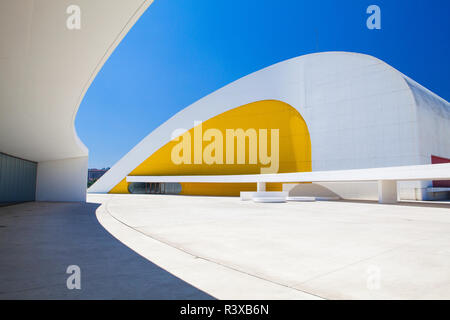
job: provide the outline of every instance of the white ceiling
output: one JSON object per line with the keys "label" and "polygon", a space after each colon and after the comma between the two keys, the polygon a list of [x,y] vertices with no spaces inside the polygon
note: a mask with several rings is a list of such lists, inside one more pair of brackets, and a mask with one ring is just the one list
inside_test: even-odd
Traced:
{"label": "white ceiling", "polygon": [[[89,152],[77,136],[74,126],[75,117],[80,104],[87,90],[100,69],[121,40],[153,0],[9,0],[0,2],[0,152],[34,161],[45,161],[86,156]],[[68,5],[78,5],[81,10],[81,30],[69,30],[66,26],[66,21],[69,16],[66,12]]]}

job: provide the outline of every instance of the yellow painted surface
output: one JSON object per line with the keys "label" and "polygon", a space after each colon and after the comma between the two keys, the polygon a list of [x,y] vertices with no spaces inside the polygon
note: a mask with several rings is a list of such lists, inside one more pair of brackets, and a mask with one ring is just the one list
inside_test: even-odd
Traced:
{"label": "yellow painted surface", "polygon": [[[227,129],[256,129],[267,129],[269,138],[271,129],[279,129],[279,168],[278,173],[301,172],[311,171],[311,144],[309,132],[305,121],[297,110],[284,102],[273,100],[264,100],[238,107],[216,116],[202,123],[203,134],[207,129],[219,129],[224,138],[223,154],[227,153],[225,139]],[[191,136],[191,164],[174,164],[171,158],[172,149],[181,141],[171,141],[149,157],[128,175],[134,176],[159,175],[229,175],[244,174],[260,174],[262,169],[268,165],[254,164],[248,164],[249,155],[248,140],[246,151],[246,164],[218,164],[194,164],[194,127],[188,131]],[[256,184],[248,183],[244,184],[182,183],[182,194],[189,195],[238,196],[240,191],[256,191]],[[127,184],[124,178],[110,193],[128,193]],[[267,191],[281,191],[282,184],[268,184]],[[203,151],[210,142],[203,141]],[[269,139],[268,147],[270,151],[270,139]],[[237,152],[235,144],[235,157]]]}
{"label": "yellow painted surface", "polygon": [[111,189],[109,193],[114,194],[125,194],[129,193],[128,188],[128,184],[126,181],[126,177],[120,181],[115,187]]}

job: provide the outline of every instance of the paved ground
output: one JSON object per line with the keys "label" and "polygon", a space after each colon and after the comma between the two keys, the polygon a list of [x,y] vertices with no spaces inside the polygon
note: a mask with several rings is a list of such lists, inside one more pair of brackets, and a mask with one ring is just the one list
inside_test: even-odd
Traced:
{"label": "paved ground", "polygon": [[[181,280],[137,254],[110,235],[98,222],[95,213],[99,205],[92,203],[85,204],[75,203],[27,203],[0,208],[0,299],[211,299],[211,296]],[[81,269],[81,290],[68,290],[66,284],[67,277],[66,268],[70,265],[78,265]]]}
{"label": "paved ground", "polygon": [[[0,299],[105,299],[126,298],[141,299],[367,299],[450,299],[450,206],[398,205],[380,205],[373,203],[333,202],[266,204],[242,202],[235,198],[221,198],[145,195],[89,195],[89,204],[69,203],[29,203],[0,208]],[[82,290],[68,290],[66,268],[70,265],[78,265],[81,269]]]}
{"label": "paved ground", "polygon": [[268,204],[241,202],[235,198],[219,198],[147,195],[139,196],[108,196],[90,195],[90,201],[105,203],[97,213],[101,223],[119,239],[148,259],[195,286],[218,298],[253,298],[398,299],[450,299],[450,205],[433,206],[419,204],[381,205],[375,203],[331,202]]}

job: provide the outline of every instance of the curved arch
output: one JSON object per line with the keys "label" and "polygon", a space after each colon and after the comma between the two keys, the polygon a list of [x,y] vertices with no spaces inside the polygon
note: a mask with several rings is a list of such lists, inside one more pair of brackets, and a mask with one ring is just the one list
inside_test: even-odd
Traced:
{"label": "curved arch", "polygon": [[[278,130],[277,146],[276,155],[271,154],[271,161],[270,165],[273,171],[281,173],[311,171],[311,142],[307,124],[299,112],[289,104],[276,100],[264,100],[251,103],[229,110],[203,122],[184,133],[180,139],[190,139],[189,148],[190,160],[188,164],[175,164],[172,159],[172,149],[183,142],[172,140],[152,154],[128,175],[204,175],[229,174],[256,174],[267,168],[268,164],[263,164],[260,159],[256,163],[250,164],[250,138],[246,138],[245,151],[245,164],[240,164],[233,160],[231,165],[226,158],[227,144],[234,143],[234,158],[238,152],[238,146],[227,137],[227,130],[253,130],[257,136],[254,142],[255,150],[262,147],[259,138],[263,129],[269,138],[267,156],[271,153],[270,146],[275,144],[274,137],[271,137],[271,130]],[[239,195],[239,191],[256,189],[254,184],[194,184],[182,183],[182,194],[207,195]],[[221,141],[220,145],[221,163],[207,164],[203,161],[196,164],[194,160],[195,148],[195,141],[202,143],[201,150],[202,156],[211,142],[201,141],[210,129],[214,129]],[[109,193],[128,193],[128,185],[124,178],[120,183],[113,188]],[[272,184],[269,189],[281,189],[281,184]]]}
{"label": "curved arch", "polygon": [[[81,24],[80,28],[71,29],[67,27],[67,1],[5,1],[0,3],[0,17],[4,27],[10,31],[7,37],[2,37],[0,45],[3,49],[0,67],[2,74],[0,81],[0,89],[3,94],[0,112],[0,152],[16,157],[37,162],[36,199],[43,201],[86,201],[86,180],[88,160],[88,150],[77,134],[74,121],[81,102],[93,80],[108,58],[130,29],[154,0],[135,0],[119,1],[97,0],[79,3]],[[87,11],[90,19],[83,19]]]}

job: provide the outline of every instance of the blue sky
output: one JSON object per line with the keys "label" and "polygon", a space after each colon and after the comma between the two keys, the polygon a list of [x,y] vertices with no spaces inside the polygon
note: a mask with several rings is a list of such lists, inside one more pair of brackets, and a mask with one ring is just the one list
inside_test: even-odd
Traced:
{"label": "blue sky", "polygon": [[[381,59],[439,95],[448,101],[450,97],[450,86],[447,79],[450,69],[449,20],[450,0],[340,0],[279,0],[275,1],[257,0],[192,0],[155,0],[110,57],[90,87],[79,109],[76,120],[76,128],[79,136],[90,150],[89,168],[111,166],[147,135],[177,112],[204,96],[245,75],[286,59],[314,52],[331,51],[351,51],[369,54]],[[382,30],[367,30],[366,25],[366,9],[371,3],[381,7]]]}

